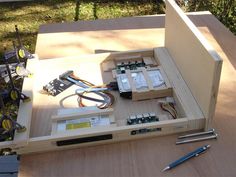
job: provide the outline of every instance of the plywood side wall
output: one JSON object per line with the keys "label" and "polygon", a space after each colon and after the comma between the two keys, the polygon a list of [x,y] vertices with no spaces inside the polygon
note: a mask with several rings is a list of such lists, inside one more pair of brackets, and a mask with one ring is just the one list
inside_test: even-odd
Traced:
{"label": "plywood side wall", "polygon": [[206,128],[208,128],[209,124],[214,114],[218,90],[222,61],[218,55],[199,31],[196,27],[183,12],[177,5],[173,0],[166,0],[166,8],[165,31],[165,46],[168,50],[180,72],[183,78],[187,84],[191,91],[194,97],[198,103],[203,113],[207,120],[206,123]]}

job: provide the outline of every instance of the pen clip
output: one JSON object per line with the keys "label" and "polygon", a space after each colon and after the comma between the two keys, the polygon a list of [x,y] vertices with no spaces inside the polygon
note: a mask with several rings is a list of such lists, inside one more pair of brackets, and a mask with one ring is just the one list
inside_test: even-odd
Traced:
{"label": "pen clip", "polygon": [[209,147],[210,149],[210,145],[206,145],[204,149],[205,150],[200,151],[202,152],[196,153],[195,157],[196,155],[196,157],[206,152]]}

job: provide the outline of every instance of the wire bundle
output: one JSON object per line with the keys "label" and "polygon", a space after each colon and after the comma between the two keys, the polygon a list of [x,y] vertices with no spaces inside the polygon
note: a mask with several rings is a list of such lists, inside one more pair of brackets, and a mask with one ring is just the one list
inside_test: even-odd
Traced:
{"label": "wire bundle", "polygon": [[[85,103],[85,99],[86,100],[94,102],[99,103],[101,104],[97,105],[98,108],[103,109],[110,107],[114,102],[115,99],[113,95],[106,90],[102,91],[93,91],[92,92],[92,88],[106,88],[106,85],[97,86],[85,80],[81,79],[78,77],[74,75],[70,75],[71,78],[82,83],[82,84],[87,87],[82,87],[85,88],[90,88],[91,90],[91,91],[86,91],[79,93],[75,93],[79,96],[78,99],[79,106],[82,107],[89,106]],[[90,89],[86,89],[88,90]]]}

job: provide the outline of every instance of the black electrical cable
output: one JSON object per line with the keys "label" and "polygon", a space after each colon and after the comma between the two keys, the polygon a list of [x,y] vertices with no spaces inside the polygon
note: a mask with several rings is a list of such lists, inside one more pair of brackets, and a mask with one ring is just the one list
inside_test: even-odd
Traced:
{"label": "black electrical cable", "polygon": [[110,107],[114,102],[115,98],[114,97],[111,93],[103,91],[104,92],[100,91],[102,92],[91,92],[96,94],[103,98],[104,99],[99,99],[87,96],[84,95],[87,93],[91,93],[89,92],[85,92],[78,94],[80,98],[78,101],[80,106],[87,106],[83,103],[83,99],[88,99],[86,100],[97,102],[102,103],[101,105],[97,106],[98,108],[102,109]]}
{"label": "black electrical cable", "polygon": [[[72,96],[77,95],[79,96],[77,100],[79,104],[80,107],[83,107],[88,106],[82,102],[84,101],[82,100],[87,100],[99,103],[102,103],[96,107],[103,109],[110,107],[114,102],[115,99],[113,95],[107,91],[94,91],[86,92],[85,90],[85,92],[73,94],[66,97],[61,100],[60,103],[61,106],[64,107],[63,105],[63,101],[68,98]],[[70,74],[70,78],[74,79],[74,80],[82,82],[83,84],[87,86],[87,87],[84,88],[102,88],[106,87],[104,85],[98,86],[95,85],[85,80],[81,79],[78,77],[72,74],[71,76]],[[87,95],[85,95],[89,93],[93,93],[97,95],[103,99],[101,99],[95,98]]]}

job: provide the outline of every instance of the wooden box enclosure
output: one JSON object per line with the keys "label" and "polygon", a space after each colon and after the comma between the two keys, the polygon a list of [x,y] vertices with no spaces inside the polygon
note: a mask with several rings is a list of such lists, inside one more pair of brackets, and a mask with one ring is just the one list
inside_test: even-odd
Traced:
{"label": "wooden box enclosure", "polygon": [[[152,49],[143,49],[134,51],[107,53],[43,60],[33,59],[28,61],[27,68],[34,73],[33,78],[25,78],[23,86],[23,92],[32,97],[32,102],[28,103],[21,103],[18,116],[18,121],[27,127],[27,131],[20,134],[16,133],[13,141],[5,142],[0,142],[0,148],[9,147],[21,154],[54,150],[112,142],[162,135],[193,130],[208,129],[214,114],[219,83],[222,61],[214,50],[194,25],[175,3],[173,0],[166,0],[165,46]],[[112,70],[118,59],[133,59],[136,55],[151,65],[155,62],[155,67],[161,69],[162,75],[165,81],[164,89],[155,96],[157,90],[149,86],[148,92],[142,93],[134,90],[133,100],[124,99],[120,97],[118,92],[112,91],[116,101],[112,108],[101,110],[94,108],[86,110],[78,109],[77,98],[73,96],[67,97],[75,93],[76,86],[71,87],[55,97],[47,95],[42,93],[42,87],[50,81],[54,79],[67,70],[73,70],[81,78],[97,85],[107,83],[114,81]],[[57,131],[57,125],[58,121],[69,119],[78,119],[81,117],[90,115],[107,115],[110,124],[95,127],[83,128],[61,131]],[[132,115],[151,113],[151,112],[156,114],[160,121],[131,125],[127,125],[127,118]],[[160,107],[159,102],[165,100],[164,96],[173,97],[178,115],[177,119],[173,119],[170,114],[164,111]]]}

